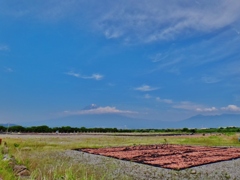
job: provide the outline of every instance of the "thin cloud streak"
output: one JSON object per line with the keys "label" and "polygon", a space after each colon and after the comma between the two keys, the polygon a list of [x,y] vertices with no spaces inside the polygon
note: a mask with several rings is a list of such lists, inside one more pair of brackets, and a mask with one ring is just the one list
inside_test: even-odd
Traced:
{"label": "thin cloud streak", "polygon": [[[158,97],[155,98],[157,102],[165,103],[167,104],[171,104],[173,109],[179,109],[196,112],[205,113],[217,113],[232,112],[239,112],[240,114],[240,107],[239,107],[236,105],[229,105],[225,107],[219,107],[219,108],[212,106],[214,107],[207,107],[203,105],[195,103],[188,101],[186,101],[176,102],[170,99],[165,99]],[[145,98],[153,98],[148,95],[145,95]]]}
{"label": "thin cloud streak", "polygon": [[158,89],[160,88],[155,88],[148,85],[143,85],[141,86],[133,89],[135,90],[145,92],[149,91],[153,91]]}
{"label": "thin cloud streak", "polygon": [[13,69],[8,67],[4,67],[5,71],[6,72],[10,73],[13,72]]}
{"label": "thin cloud streak", "polygon": [[146,99],[150,99],[152,97],[148,94],[145,94],[144,98]]}
{"label": "thin cloud streak", "polygon": [[5,45],[0,45],[0,51],[9,51],[10,50],[9,46]]}
{"label": "thin cloud streak", "polygon": [[174,102],[170,99],[162,99],[159,97],[158,97],[156,99],[158,102],[162,102],[168,104],[172,104]]}
{"label": "thin cloud streak", "polygon": [[204,113],[205,112],[217,112],[218,114],[220,113],[233,112],[240,113],[240,107],[239,107],[236,105],[229,105],[225,107],[218,107],[220,108],[214,107],[205,107],[202,105],[196,104],[191,102],[185,101],[184,102],[176,103],[177,104],[173,106],[174,108],[187,110],[200,112]]}
{"label": "thin cloud streak", "polygon": [[[147,1],[141,1],[141,3],[137,3],[136,1],[128,1],[124,3],[118,4],[118,7],[114,6],[105,14],[100,18],[98,23],[101,29],[105,32],[111,31],[113,34],[120,31],[122,35],[117,37],[126,37],[148,43],[156,41],[173,39],[181,34],[187,36],[199,32],[209,33],[209,32],[226,27],[236,22],[239,23],[239,18],[240,13],[239,11],[240,3],[235,1],[228,1],[228,2],[221,0],[209,2],[210,1],[201,1],[201,4],[196,4],[192,2],[186,1],[181,2],[174,0],[167,3],[164,1],[149,0]],[[164,6],[164,8],[159,8]]]}
{"label": "thin cloud streak", "polygon": [[202,106],[198,104],[192,103],[194,102],[186,101],[183,101],[179,102],[175,102],[173,106],[172,106],[173,108],[186,110],[195,111],[200,108],[202,108]]}
{"label": "thin cloud streak", "polygon": [[[75,20],[75,23],[86,23],[102,33],[107,38],[121,38],[124,40],[137,41],[145,43],[148,43],[165,40],[172,40],[179,36],[190,36],[198,32],[208,33],[222,28],[231,26],[234,23],[239,23],[240,7],[240,2],[238,1],[213,0],[210,2],[206,0],[202,0],[201,3],[197,3],[185,0],[180,2],[177,0],[171,0],[167,2],[164,0],[142,0],[140,4],[139,1],[135,0],[130,1],[126,0],[118,0],[113,2],[107,0],[100,2],[96,0],[92,0],[88,1],[84,0],[79,1],[75,0],[63,1],[65,0],[56,0],[42,1],[38,0],[33,3],[26,3],[18,4],[7,1],[0,3],[0,15],[16,17],[18,18],[27,16],[36,18],[47,21],[59,21],[71,18]],[[79,21],[79,17],[84,20]]]}
{"label": "thin cloud streak", "polygon": [[215,107],[210,107],[212,108],[197,108],[196,111],[201,112],[214,112],[219,110]]}
{"label": "thin cloud streak", "polygon": [[[234,75],[239,74],[239,58],[239,48],[240,39],[233,36],[233,31],[227,30],[216,35],[209,39],[198,41],[193,44],[189,44],[184,46],[172,48],[172,46],[167,50],[152,55],[151,57],[155,57],[154,66],[153,70],[149,70],[149,74],[158,71],[163,71],[179,75],[190,69],[200,67],[198,70],[198,74],[195,75],[195,79],[200,77],[201,81],[208,84],[215,83],[222,81],[228,77]],[[209,68],[205,69],[199,69],[208,63]],[[220,43],[224,41],[224,44]],[[227,52],[226,49],[230,49]],[[228,59],[228,61],[224,60]]]}
{"label": "thin cloud streak", "polygon": [[221,81],[222,80],[215,77],[209,76],[204,76],[200,79],[205,83],[210,84],[217,83]]}
{"label": "thin cloud streak", "polygon": [[92,79],[99,80],[103,79],[104,76],[100,74],[93,74],[90,76],[80,75],[82,74],[76,73],[71,71],[71,72],[64,73],[70,76],[73,76],[78,78],[87,79]]}
{"label": "thin cloud streak", "polygon": [[80,76],[80,74],[76,73],[75,73],[71,71],[71,72],[64,73],[70,76],[73,76],[79,78]]}

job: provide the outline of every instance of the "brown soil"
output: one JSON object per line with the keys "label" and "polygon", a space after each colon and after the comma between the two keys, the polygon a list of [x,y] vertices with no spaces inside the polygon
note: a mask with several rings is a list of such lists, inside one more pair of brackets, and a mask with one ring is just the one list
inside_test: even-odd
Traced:
{"label": "brown soil", "polygon": [[106,156],[129,161],[151,165],[166,168],[173,169],[177,169],[177,170],[216,162],[229,160],[233,159],[240,158],[240,148],[213,147],[190,146],[176,145],[142,145],[140,146],[118,147],[109,148],[89,149],[77,149],[80,151],[86,152],[88,153]]}

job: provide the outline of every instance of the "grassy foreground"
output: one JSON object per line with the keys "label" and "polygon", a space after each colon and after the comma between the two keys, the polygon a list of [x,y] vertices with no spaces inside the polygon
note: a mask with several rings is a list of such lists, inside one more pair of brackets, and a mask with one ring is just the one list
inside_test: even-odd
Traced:
{"label": "grassy foreground", "polygon": [[[107,166],[107,171],[93,165],[86,164],[85,162],[72,162],[66,157],[61,156],[61,152],[68,149],[85,148],[98,148],[105,147],[124,146],[144,144],[161,144],[166,142],[170,144],[202,145],[205,146],[240,146],[238,139],[238,134],[216,134],[210,135],[198,134],[200,135],[186,136],[147,136],[149,137],[143,136],[115,136],[93,135],[0,135],[1,139],[6,142],[9,148],[9,154],[15,157],[19,164],[23,164],[27,166],[31,173],[30,179],[45,180],[56,180],[60,179],[69,180],[74,180],[78,179],[85,180],[112,179],[111,173],[118,167],[112,166],[111,162],[106,162],[105,166]],[[6,161],[2,161],[3,156],[1,153],[0,158],[0,178],[7,180],[12,180],[17,179],[14,175],[12,170]],[[119,175],[119,179],[130,179],[132,178]]]}

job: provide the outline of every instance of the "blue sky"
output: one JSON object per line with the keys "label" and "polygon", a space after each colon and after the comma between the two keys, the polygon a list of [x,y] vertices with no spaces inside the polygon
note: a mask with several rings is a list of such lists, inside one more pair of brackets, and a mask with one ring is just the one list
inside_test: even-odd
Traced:
{"label": "blue sky", "polygon": [[[0,123],[19,123],[27,121],[39,121],[75,115],[80,116],[88,114],[114,114],[139,119],[163,121],[178,121],[198,114],[211,115],[229,113],[240,113],[240,4],[238,0],[187,1],[169,0],[118,0],[114,1],[106,0],[99,1],[95,0],[32,0],[0,0]],[[83,108],[91,104],[97,104],[96,108],[88,110]]]}

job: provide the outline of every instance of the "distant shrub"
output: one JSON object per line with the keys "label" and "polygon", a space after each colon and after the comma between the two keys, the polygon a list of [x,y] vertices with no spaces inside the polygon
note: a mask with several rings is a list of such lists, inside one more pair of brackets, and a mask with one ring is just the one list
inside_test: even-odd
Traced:
{"label": "distant shrub", "polygon": [[14,147],[16,147],[16,148],[20,146],[20,144],[14,143]]}

